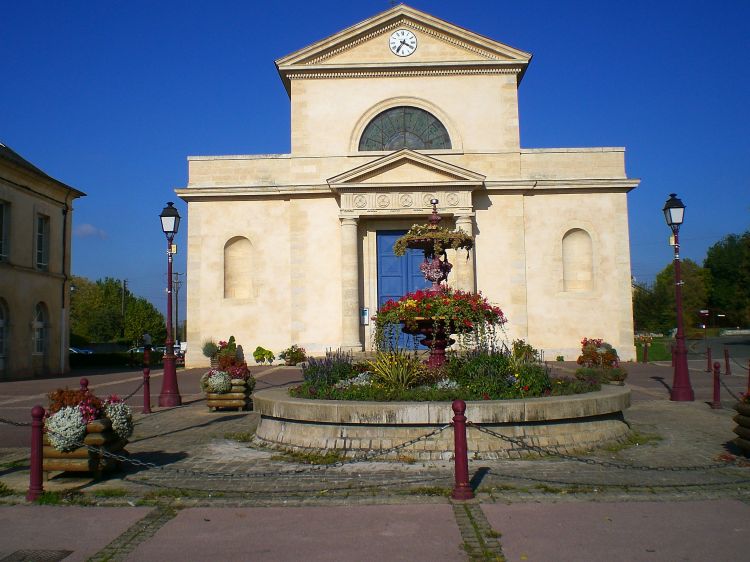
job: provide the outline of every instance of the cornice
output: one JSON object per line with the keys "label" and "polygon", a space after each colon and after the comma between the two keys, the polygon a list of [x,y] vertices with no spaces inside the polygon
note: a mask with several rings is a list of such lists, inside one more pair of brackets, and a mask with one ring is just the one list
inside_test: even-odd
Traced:
{"label": "cornice", "polygon": [[319,79],[364,78],[375,78],[439,76],[464,75],[519,75],[524,68],[516,63],[509,63],[505,65],[494,64],[486,67],[486,63],[479,63],[483,66],[469,64],[458,66],[454,63],[444,64],[432,63],[428,66],[411,64],[395,67],[391,65],[383,66],[350,65],[332,66],[321,65],[314,67],[304,68],[298,67],[292,72],[286,74],[286,78],[290,80]]}

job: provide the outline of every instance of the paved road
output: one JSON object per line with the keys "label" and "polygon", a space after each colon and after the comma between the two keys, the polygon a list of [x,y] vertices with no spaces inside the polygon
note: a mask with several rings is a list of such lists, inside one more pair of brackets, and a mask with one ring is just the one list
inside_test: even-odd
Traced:
{"label": "paved road", "polygon": [[[252,412],[209,413],[198,391],[199,370],[181,372],[178,378],[185,406],[137,416],[137,429],[128,447],[132,459],[154,467],[127,465],[124,471],[97,483],[86,477],[63,475],[44,483],[47,491],[73,490],[61,506],[25,506],[21,495],[0,498],[0,559],[23,548],[73,551],[66,560],[102,559],[113,560],[298,560],[379,560],[385,557],[401,560],[490,560],[502,553],[512,560],[744,560],[750,546],[750,468],[720,460],[732,451],[732,410],[709,408],[712,380],[698,365],[690,373],[697,401],[684,403],[669,402],[670,366],[627,364],[633,404],[624,417],[638,435],[639,444],[622,450],[601,450],[585,455],[592,463],[569,459],[497,461],[470,461],[470,473],[479,499],[468,503],[452,503],[444,495],[454,483],[451,463],[419,463],[365,462],[330,468],[310,465],[257,448],[231,436],[251,434],[259,416]],[[78,376],[63,380],[27,381],[0,384],[0,416],[22,420],[32,406],[58,385],[77,386]],[[6,461],[25,457],[26,430],[0,425],[0,482],[22,494],[29,480],[25,468]],[[97,394],[128,394],[140,383],[138,371],[88,376]],[[300,380],[298,369],[276,368],[256,371],[259,388]],[[727,407],[746,386],[746,376],[725,377],[722,397]],[[645,471],[612,467],[608,463],[659,468]],[[154,403],[162,381],[154,372]],[[575,367],[567,362],[554,367],[569,372]],[[137,392],[130,403],[141,406],[143,397]],[[83,508],[68,504],[76,501],[91,505]]]}

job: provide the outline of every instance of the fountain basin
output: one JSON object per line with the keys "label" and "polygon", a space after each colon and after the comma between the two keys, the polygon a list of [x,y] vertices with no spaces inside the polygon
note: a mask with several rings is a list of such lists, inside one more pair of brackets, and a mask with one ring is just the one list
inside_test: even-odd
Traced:
{"label": "fountain basin", "polygon": [[[450,422],[453,415],[450,402],[393,402],[314,400],[289,397],[287,387],[257,391],[253,396],[254,410],[262,415],[254,438],[258,444],[296,451],[335,450],[348,457],[356,457],[374,450],[388,451],[395,446],[424,435]],[[468,420],[503,435],[558,452],[573,453],[626,440],[630,431],[621,414],[630,404],[630,390],[628,386],[606,386],[601,391],[577,395],[509,400],[467,401],[466,416]],[[483,459],[516,458],[537,454],[519,445],[481,432],[470,425],[467,429],[468,446],[470,458]],[[449,428],[441,433],[396,451],[388,452],[379,458],[389,459],[450,460],[453,455],[453,430]]]}

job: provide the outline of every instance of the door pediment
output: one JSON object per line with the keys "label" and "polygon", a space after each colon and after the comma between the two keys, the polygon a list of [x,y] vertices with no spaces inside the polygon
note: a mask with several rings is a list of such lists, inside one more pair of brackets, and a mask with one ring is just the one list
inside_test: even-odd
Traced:
{"label": "door pediment", "polygon": [[444,212],[465,215],[473,215],[472,191],[483,185],[485,176],[408,149],[403,149],[328,179],[331,190],[340,194],[341,216],[352,216],[390,214],[410,215],[427,213],[431,208],[431,200],[436,197],[440,202],[438,207]]}

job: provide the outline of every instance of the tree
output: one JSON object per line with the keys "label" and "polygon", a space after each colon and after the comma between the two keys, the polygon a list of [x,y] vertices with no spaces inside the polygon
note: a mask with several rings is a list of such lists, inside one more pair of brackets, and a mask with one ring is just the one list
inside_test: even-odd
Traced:
{"label": "tree", "polygon": [[[711,283],[711,276],[709,271],[701,267],[695,262],[689,259],[683,259],[681,263],[683,314],[685,328],[696,326],[700,318],[699,311],[707,306]],[[658,314],[659,322],[662,330],[668,330],[676,326],[674,266],[673,262],[668,265],[657,275],[654,287],[655,299],[659,306]]]}
{"label": "tree", "polygon": [[709,297],[708,308],[713,311],[722,313],[726,315],[726,322],[731,325],[745,326],[750,325],[750,230],[740,235],[734,234],[727,236],[709,248],[704,263],[704,267],[709,270],[711,277],[711,289]]}
{"label": "tree", "polygon": [[145,299],[133,295],[119,279],[105,278],[93,282],[83,277],[73,276],[72,284],[70,320],[72,337],[90,342],[108,342],[123,341],[131,343],[139,342],[144,331],[150,333],[155,341],[163,341],[166,331],[164,317]]}
{"label": "tree", "polygon": [[641,332],[663,332],[669,329],[668,312],[667,313],[668,304],[665,295],[661,291],[658,295],[654,288],[644,283],[636,283],[633,287],[633,304],[634,326],[635,330]]}

